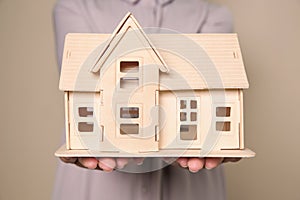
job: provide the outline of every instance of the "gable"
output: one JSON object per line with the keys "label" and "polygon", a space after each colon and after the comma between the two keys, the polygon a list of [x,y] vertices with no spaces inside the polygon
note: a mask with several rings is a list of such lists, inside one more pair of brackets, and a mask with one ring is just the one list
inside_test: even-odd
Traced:
{"label": "gable", "polygon": [[168,72],[168,68],[166,64],[162,58],[159,53],[148,38],[136,20],[131,13],[128,13],[123,19],[114,32],[111,36],[109,40],[107,40],[104,47],[100,53],[94,61],[90,70],[90,71],[95,73],[99,71],[103,67],[104,63],[111,55],[112,51],[121,44],[119,42],[126,41],[128,45],[122,48],[118,55],[123,55],[127,52],[134,51],[141,48],[152,50],[157,57],[158,61],[157,65],[162,72]]}

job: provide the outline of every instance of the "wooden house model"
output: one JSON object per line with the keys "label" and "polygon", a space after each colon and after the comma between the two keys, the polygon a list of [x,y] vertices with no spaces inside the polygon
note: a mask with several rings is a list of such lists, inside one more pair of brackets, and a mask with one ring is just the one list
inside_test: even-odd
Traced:
{"label": "wooden house model", "polygon": [[172,157],[178,156],[201,157],[253,157],[255,153],[244,147],[243,114],[243,89],[249,88],[238,40],[236,34],[145,34],[133,16],[129,12],[112,34],[70,34],[66,36],[60,81],[60,88],[65,94],[66,144],[56,152],[57,156],[134,157],[159,157],[163,156]]}

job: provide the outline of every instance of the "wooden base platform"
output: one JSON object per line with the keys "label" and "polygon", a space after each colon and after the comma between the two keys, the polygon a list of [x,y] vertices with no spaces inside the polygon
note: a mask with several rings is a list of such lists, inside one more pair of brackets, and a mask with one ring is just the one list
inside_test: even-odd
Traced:
{"label": "wooden base platform", "polygon": [[180,150],[176,149],[168,150],[161,150],[157,152],[142,152],[134,154],[134,153],[123,152],[119,151],[117,152],[113,152],[86,150],[68,150],[65,145],[63,145],[55,152],[55,156],[60,157],[231,157],[250,158],[255,156],[255,153],[251,150],[246,148],[241,150],[239,149],[225,150],[221,150],[206,152],[203,151],[198,149],[188,150]]}

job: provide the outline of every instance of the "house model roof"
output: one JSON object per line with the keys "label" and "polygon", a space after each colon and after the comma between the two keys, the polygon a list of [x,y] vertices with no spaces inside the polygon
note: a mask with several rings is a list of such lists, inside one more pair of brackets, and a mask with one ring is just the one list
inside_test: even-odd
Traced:
{"label": "house model roof", "polygon": [[238,39],[236,34],[150,34],[146,35],[134,17],[129,13],[118,26],[112,35],[106,34],[69,34],[66,36],[61,75],[60,82],[60,89],[66,91],[88,91],[92,92],[101,90],[100,81],[101,77],[99,72],[105,65],[109,66],[114,60],[110,59],[110,55],[121,40],[125,40],[129,29],[134,31],[136,39],[143,45],[139,48],[148,48],[153,50],[160,63],[157,64],[161,72],[168,72],[160,74],[160,90],[167,90],[209,89],[221,89],[248,88],[249,86],[244,66]]}
{"label": "house model roof", "polygon": [[90,70],[90,71],[95,73],[99,71],[103,65],[107,58],[118,44],[119,42],[128,31],[134,31],[138,39],[145,43],[144,46],[146,49],[149,44],[150,47],[154,52],[157,56],[161,63],[159,66],[161,72],[168,72],[169,70],[166,64],[162,58],[159,53],[148,38],[134,17],[131,13],[128,13],[123,19],[115,30],[111,37],[110,38],[106,43],[104,47],[97,58],[96,58],[95,62]]}

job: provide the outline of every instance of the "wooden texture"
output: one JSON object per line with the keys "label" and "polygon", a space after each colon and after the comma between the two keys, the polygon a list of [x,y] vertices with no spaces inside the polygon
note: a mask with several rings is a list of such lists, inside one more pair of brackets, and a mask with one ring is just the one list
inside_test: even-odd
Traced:
{"label": "wooden texture", "polygon": [[243,90],[239,90],[239,94],[240,106],[240,117],[239,134],[239,141],[240,139],[239,143],[240,149],[244,149],[245,148],[244,133],[244,103]]}
{"label": "wooden texture", "polygon": [[[142,151],[158,151],[158,143],[155,139],[155,128],[158,124],[158,111],[155,104],[155,96],[156,92],[159,88],[159,70],[156,66],[152,67],[150,66],[157,61],[156,55],[154,53],[151,49],[141,49],[141,50],[127,54],[126,56],[118,57],[117,61],[110,64],[106,69],[102,68],[99,75],[102,77],[100,85],[103,92],[103,102],[101,105],[101,116],[100,125],[104,127],[104,141],[100,144],[99,148],[108,151],[113,151],[117,149],[122,149],[125,151],[133,152]],[[125,73],[120,71],[120,63],[123,61],[132,61],[135,60],[139,62],[138,72],[129,72]],[[126,108],[134,107],[139,108],[139,116],[135,119],[130,118],[126,119],[120,117],[120,110],[122,107]],[[120,135],[120,128],[121,124],[133,124],[139,124],[139,130],[138,134],[134,135],[129,134],[125,135]],[[138,81],[137,85],[122,87],[122,82],[119,81],[123,78],[127,81],[131,78],[136,78]],[[116,51],[126,45],[122,40],[116,48]]]}
{"label": "wooden texture", "polygon": [[[238,95],[238,91],[234,90],[222,91],[207,91],[179,91],[175,92],[167,91],[160,92],[160,134],[160,149],[174,149],[179,148],[183,149],[194,148],[219,149],[240,149],[239,142],[240,107],[240,103]],[[184,141],[180,139],[180,121],[179,117],[180,113],[178,109],[178,98],[183,99],[190,99],[199,98],[199,104],[197,108],[197,112],[198,120],[196,124],[198,129],[197,134],[197,139],[195,140]],[[227,106],[231,108],[231,115],[228,117],[215,117],[216,108],[221,106]],[[231,121],[231,131],[216,131],[216,122]]]}
{"label": "wooden texture", "polygon": [[133,156],[152,157],[166,156],[219,157],[250,157],[254,156],[253,152],[244,148],[243,115],[243,103],[242,90],[249,87],[244,67],[238,40],[236,34],[158,34],[146,35],[134,17],[129,12],[111,36],[104,34],[68,34],[65,41],[65,45],[60,83],[60,89],[65,91],[66,131],[66,150],[63,146],[56,155],[127,157]]}
{"label": "wooden texture", "polygon": [[[166,64],[162,58],[145,33],[134,17],[131,13],[128,13],[123,19],[113,33],[110,38],[106,42],[105,46],[96,58],[92,67],[89,71],[97,73],[102,67],[108,58],[117,46],[119,46],[119,41],[124,40],[124,36],[129,33],[133,34],[136,37],[134,41],[130,42],[126,47],[127,48],[133,48],[138,49],[142,47],[143,48],[151,49],[160,62],[158,65],[161,71],[164,72],[168,72],[169,70]],[[143,44],[140,46],[135,46],[137,41],[141,42]]]}
{"label": "wooden texture", "polygon": [[69,107],[69,92],[64,92],[64,99],[65,103],[64,101],[65,113],[65,126],[66,142],[66,147],[67,149],[71,149],[70,144],[70,119],[69,114],[70,116]]}
{"label": "wooden texture", "polygon": [[[161,90],[168,90],[205,89],[243,88],[244,89],[249,87],[243,63],[241,52],[236,34],[184,34],[180,35],[174,34],[149,34],[148,37],[156,47],[158,51],[170,69],[169,73],[161,73],[160,78]],[[99,78],[99,74],[90,73],[90,69],[99,52],[104,48],[106,39],[107,41],[110,35],[106,34],[72,34],[67,35],[65,42],[65,48],[63,58],[62,69],[60,83],[60,89],[70,91],[100,91]],[[179,45],[178,42],[184,39],[193,45]],[[190,59],[186,61],[185,54]],[[176,52],[183,53],[179,56]]]}
{"label": "wooden texture", "polygon": [[178,156],[187,157],[231,157],[250,158],[255,156],[255,154],[252,150],[245,148],[247,149],[239,150],[240,149],[234,150],[220,150],[212,151],[207,154],[203,154],[200,150],[184,150],[186,151],[178,150],[161,150],[157,152],[143,152],[136,154],[134,154],[126,152],[107,152],[103,151],[83,150],[70,150],[66,149],[65,145],[62,145],[55,153],[56,156],[61,157],[174,157]]}

